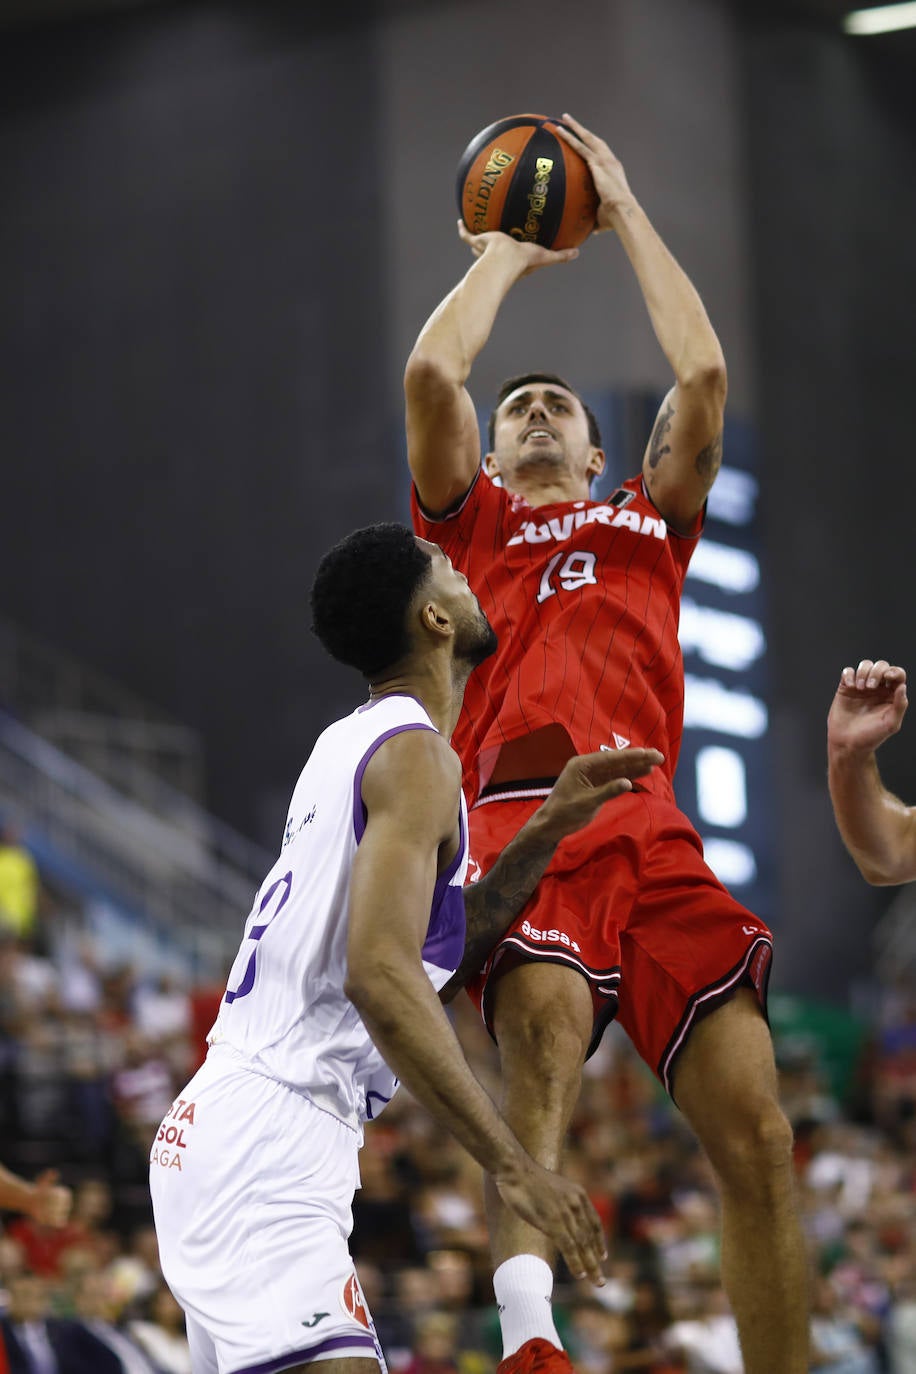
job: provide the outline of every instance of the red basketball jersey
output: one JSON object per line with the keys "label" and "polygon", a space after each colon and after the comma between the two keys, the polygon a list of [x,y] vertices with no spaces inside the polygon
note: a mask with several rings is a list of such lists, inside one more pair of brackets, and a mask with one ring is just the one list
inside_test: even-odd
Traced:
{"label": "red basketball jersey", "polygon": [[578,753],[632,745],[658,748],[666,761],[639,784],[672,800],[672,782],[683,730],[683,668],[678,636],[680,592],[700,531],[685,537],[671,530],[647,496],[641,477],[633,478],[604,500],[567,502],[536,507],[496,486],[482,470],[459,508],[443,519],[428,519],[412,491],[413,526],[419,535],[439,545],[468,579],[499,638],[498,652],[471,674],[453,744],[462,759],[469,804],[488,779],[501,745],[554,722],[565,727]]}

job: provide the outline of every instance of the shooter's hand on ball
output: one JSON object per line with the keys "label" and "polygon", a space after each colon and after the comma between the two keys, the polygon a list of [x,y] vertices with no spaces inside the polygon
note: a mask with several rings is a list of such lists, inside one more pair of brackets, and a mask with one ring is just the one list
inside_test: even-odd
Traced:
{"label": "shooter's hand on ball", "polygon": [[491,231],[473,235],[460,219],[458,225],[459,236],[470,248],[475,257],[479,258],[485,253],[494,251],[514,255],[519,265],[518,276],[524,276],[542,267],[572,261],[578,257],[578,249],[550,250],[535,243],[518,240],[503,232]]}
{"label": "shooter's hand on ball", "polygon": [[557,133],[583,156],[588,165],[599,199],[596,233],[617,228],[617,219],[635,206],[636,202],[628,183],[622,164],[606,143],[566,112],[562,119],[573,131],[572,135],[563,125],[557,125]]}

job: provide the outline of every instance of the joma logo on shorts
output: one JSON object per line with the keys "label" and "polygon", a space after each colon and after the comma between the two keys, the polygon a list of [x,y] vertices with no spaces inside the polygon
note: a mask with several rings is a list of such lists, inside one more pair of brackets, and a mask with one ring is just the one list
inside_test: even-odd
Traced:
{"label": "joma logo on shorts", "polygon": [[532,927],[529,921],[525,920],[522,925],[521,932],[534,942],[559,943],[581,954],[580,946],[564,932],[557,929],[542,930]]}

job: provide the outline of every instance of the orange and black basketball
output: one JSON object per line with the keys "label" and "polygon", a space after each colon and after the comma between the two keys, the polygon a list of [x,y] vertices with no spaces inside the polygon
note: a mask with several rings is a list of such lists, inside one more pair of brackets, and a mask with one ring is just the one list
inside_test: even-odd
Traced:
{"label": "orange and black basketball", "polygon": [[595,228],[598,199],[587,162],[554,131],[562,121],[535,114],[521,114],[499,120],[475,135],[459,161],[456,190],[462,220],[472,234],[498,229],[518,239],[556,250],[578,246]]}

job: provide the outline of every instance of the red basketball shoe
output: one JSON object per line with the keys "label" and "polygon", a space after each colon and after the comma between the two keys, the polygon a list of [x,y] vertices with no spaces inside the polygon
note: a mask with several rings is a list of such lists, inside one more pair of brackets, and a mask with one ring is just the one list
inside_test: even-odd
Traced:
{"label": "red basketball shoe", "polygon": [[497,1374],[573,1374],[573,1366],[566,1352],[543,1338],[532,1338],[524,1343],[517,1351],[502,1360],[497,1367]]}

